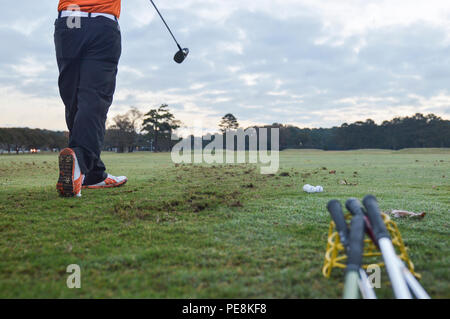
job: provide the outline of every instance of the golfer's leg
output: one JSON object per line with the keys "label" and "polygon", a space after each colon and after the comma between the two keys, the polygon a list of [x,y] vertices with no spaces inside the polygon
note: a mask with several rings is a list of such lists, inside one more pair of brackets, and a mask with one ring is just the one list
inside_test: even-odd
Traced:
{"label": "golfer's leg", "polygon": [[107,113],[112,102],[115,85],[115,79],[117,71],[117,64],[111,62],[107,62],[87,59],[81,62],[81,68],[80,85],[78,91],[78,110],[75,116],[74,124],[71,136],[71,140],[69,146],[75,150],[77,154],[82,153],[83,159],[87,167],[87,173],[86,178],[90,178],[95,173],[99,173],[93,171],[96,163],[100,160],[100,154],[103,143],[105,131],[105,125],[107,117]]}
{"label": "golfer's leg", "polygon": [[58,67],[60,72],[58,82],[60,95],[62,99],[65,106],[65,113],[66,121],[69,132],[71,132],[73,126],[75,115],[77,111],[77,97],[79,81],[80,70],[80,66],[79,59],[71,59],[57,58]]}
{"label": "golfer's leg", "polygon": [[101,182],[107,178],[106,168],[105,165],[101,159],[99,158],[98,160],[94,160],[93,168],[92,169],[86,177],[84,181],[84,185],[92,185]]}
{"label": "golfer's leg", "polygon": [[[78,107],[78,90],[80,74],[80,60],[86,38],[83,29],[69,29],[65,19],[59,18],[55,21],[55,30],[54,37],[56,54],[59,72],[58,84],[61,97],[65,105],[66,121],[71,137],[73,131],[74,123]],[[66,197],[81,196],[81,191],[83,179],[83,172],[86,170],[83,162],[78,155],[72,150],[67,148],[62,150],[59,156],[59,176],[56,187],[60,195]]]}
{"label": "golfer's leg", "polygon": [[[95,182],[102,181],[105,177],[105,167],[100,159],[101,149],[103,145],[105,130],[105,125],[109,108],[112,103],[116,83],[117,67],[121,52],[121,44],[120,33],[118,30],[108,26],[104,28],[100,27],[91,29],[93,42],[87,50],[87,55],[80,61],[80,81],[78,91],[78,109],[75,118],[71,138],[70,145],[78,154],[82,154],[84,163],[86,163],[87,169],[85,184],[91,184]],[[100,25],[106,21],[98,20]]]}
{"label": "golfer's leg", "polygon": [[[80,78],[81,58],[85,41],[87,40],[86,32],[82,29],[69,29],[66,20],[61,18],[55,21],[55,31],[54,36],[55,48],[59,72],[58,84],[61,97],[65,105],[65,110],[66,122],[69,132],[69,146],[71,143],[71,139],[76,115],[78,108],[78,89]],[[82,173],[86,173],[87,169],[82,156],[79,151],[74,150],[77,155],[79,165]]]}

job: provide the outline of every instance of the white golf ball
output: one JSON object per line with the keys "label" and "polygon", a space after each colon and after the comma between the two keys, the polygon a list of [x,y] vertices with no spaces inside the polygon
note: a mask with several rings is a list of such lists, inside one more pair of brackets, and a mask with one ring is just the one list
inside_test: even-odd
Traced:
{"label": "white golf ball", "polygon": [[311,184],[307,184],[303,186],[303,190],[308,193],[312,193],[316,191],[314,186],[310,185]]}

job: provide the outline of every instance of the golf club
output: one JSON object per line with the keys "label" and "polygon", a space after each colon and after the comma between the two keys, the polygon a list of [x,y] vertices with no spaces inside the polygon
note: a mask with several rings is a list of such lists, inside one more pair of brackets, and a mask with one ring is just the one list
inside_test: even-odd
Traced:
{"label": "golf club", "polygon": [[409,271],[400,259],[395,252],[391,239],[382,219],[376,198],[372,195],[368,195],[363,198],[363,203],[366,209],[365,212],[369,218],[371,224],[372,224],[376,239],[381,250],[396,297],[400,299],[412,299],[411,290],[418,299],[430,299],[429,295],[425,291],[420,284]]}
{"label": "golf club", "polygon": [[352,219],[351,231],[349,232],[342,208],[340,202],[337,200],[332,200],[328,203],[327,208],[336,226],[337,231],[348,256],[348,261],[345,279],[344,294],[344,299],[351,299],[358,298],[357,290],[359,285],[360,292],[364,299],[376,299],[376,296],[372,287],[369,282],[366,272],[361,268],[362,255],[363,251],[364,227],[364,220],[361,227],[362,215],[356,218],[355,223]]}
{"label": "golf club", "polygon": [[363,216],[358,214],[353,217],[351,221],[350,227],[349,240],[349,245],[347,251],[347,265],[345,277],[344,294],[344,299],[357,299],[359,295],[358,286],[359,278],[359,270],[361,266],[362,262],[362,258],[364,242],[364,221]]}
{"label": "golf club", "polygon": [[[356,277],[359,270],[360,282],[360,289],[362,294],[365,299],[376,299],[376,297],[372,287],[369,282],[365,271],[361,267],[364,248],[364,238],[365,232],[370,233],[371,230],[367,229],[365,218],[361,205],[356,198],[351,198],[346,201],[345,205],[347,209],[353,216],[351,222],[349,240],[349,246],[347,254],[348,256],[348,260],[346,272],[346,278],[351,276]],[[352,298],[351,290],[346,290],[344,287],[344,298],[347,299]]]}
{"label": "golf club", "polygon": [[[397,256],[397,264],[401,269],[407,284],[410,289],[418,299],[428,299],[430,298],[426,292],[420,284],[409,271],[401,260]],[[347,201],[346,204],[347,209],[354,215],[363,213],[366,214],[360,203],[357,199],[352,198]],[[366,233],[367,233],[375,245],[379,248],[378,243],[374,235],[369,219],[364,215],[365,227]],[[374,198],[368,199],[370,202]]]}
{"label": "golf club", "polygon": [[164,19],[156,6],[153,1],[154,0],[150,0],[150,1],[162,20],[169,32],[174,40],[176,44],[179,49],[175,55],[173,60],[179,64],[180,64],[183,62],[189,53],[189,49],[187,48],[182,48],[174,36],[172,32]]}

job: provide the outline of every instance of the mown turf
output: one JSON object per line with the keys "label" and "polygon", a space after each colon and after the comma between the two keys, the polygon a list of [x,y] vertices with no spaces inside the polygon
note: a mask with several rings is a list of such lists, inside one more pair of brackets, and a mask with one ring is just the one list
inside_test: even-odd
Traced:
{"label": "mown turf", "polygon": [[[428,212],[424,220],[396,219],[417,271],[422,274],[422,284],[433,298],[450,298],[449,266],[450,150],[427,149],[423,150],[384,151],[372,150],[343,152],[301,151],[281,151],[281,168],[276,175],[261,175],[256,165],[173,165],[168,154],[104,154],[104,160],[112,174],[127,174],[130,182],[122,188],[105,190],[84,190],[82,199],[67,199],[58,197],[55,188],[57,173],[57,154],[23,155],[0,155],[0,297],[59,298],[94,297],[136,298],[340,298],[343,286],[343,271],[334,270],[331,279],[325,279],[321,273],[330,218],[325,208],[328,200],[335,198],[342,200],[371,193],[379,197],[381,209],[402,209]],[[73,263],[81,265],[82,289],[67,289],[66,266]],[[392,297],[386,272],[382,271],[382,288],[376,291],[379,297]],[[320,194],[307,194],[301,191],[305,183],[324,186],[325,192]]]}

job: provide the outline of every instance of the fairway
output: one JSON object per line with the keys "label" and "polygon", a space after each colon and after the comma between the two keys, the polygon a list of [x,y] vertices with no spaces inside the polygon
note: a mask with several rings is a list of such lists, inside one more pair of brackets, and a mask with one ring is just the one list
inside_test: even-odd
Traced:
{"label": "fairway", "polygon": [[[21,155],[0,155],[0,298],[318,298],[341,298],[344,272],[336,269],[329,280],[321,274],[330,218],[325,206],[330,199],[336,198],[343,202],[350,197],[360,198],[369,193],[377,196],[382,210],[401,209],[428,213],[423,220],[395,218],[417,272],[422,275],[421,283],[432,298],[450,298],[450,149],[409,149],[400,151],[372,150],[332,152],[309,150],[289,150],[280,152],[280,170],[275,175],[262,175],[255,164],[221,165],[174,165],[168,153],[101,154],[111,174],[128,176],[129,182],[122,188],[103,190],[83,190],[81,198],[59,198],[55,189],[58,172],[57,154]],[[82,289],[68,289],[66,267],[71,264],[80,264]],[[379,298],[393,298],[387,274],[383,268],[382,287],[376,291]],[[301,190],[305,183],[324,186],[324,193],[308,194]]]}

